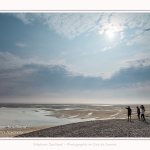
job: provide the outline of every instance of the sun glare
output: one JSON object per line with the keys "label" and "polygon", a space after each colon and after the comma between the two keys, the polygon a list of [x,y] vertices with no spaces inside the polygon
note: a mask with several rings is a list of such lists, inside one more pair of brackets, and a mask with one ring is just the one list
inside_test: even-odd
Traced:
{"label": "sun glare", "polygon": [[114,32],[111,30],[107,30],[106,33],[109,38],[113,38],[114,36]]}

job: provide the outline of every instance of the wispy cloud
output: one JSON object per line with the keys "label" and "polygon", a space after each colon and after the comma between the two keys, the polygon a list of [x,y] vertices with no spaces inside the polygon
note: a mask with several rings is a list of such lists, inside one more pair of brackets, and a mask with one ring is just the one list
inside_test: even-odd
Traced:
{"label": "wispy cloud", "polygon": [[139,35],[137,36],[131,40],[127,42],[128,47],[129,46],[132,45],[136,43],[137,44],[148,44],[149,46],[150,42],[149,44],[150,38],[150,36],[148,35]]}
{"label": "wispy cloud", "polygon": [[38,59],[39,58],[33,58],[23,59],[17,56],[7,52],[3,53],[5,52],[0,52],[0,69],[3,70],[12,69],[16,69],[20,68],[25,65],[34,64],[48,66],[61,65],[65,65],[65,63],[66,65],[65,60],[50,60],[46,62]]}
{"label": "wispy cloud", "polygon": [[30,13],[13,13],[15,14],[11,14],[22,21],[26,24],[32,24],[32,23],[35,19],[34,15]]}
{"label": "wispy cloud", "polygon": [[16,43],[15,45],[19,47],[26,47],[28,45],[21,43]]}
{"label": "wispy cloud", "polygon": [[59,34],[67,37],[71,39],[81,34],[87,32],[85,33],[97,30],[96,23],[96,21],[100,18],[101,14],[97,14],[89,13],[85,14],[79,13],[65,13],[59,14],[59,13],[57,14],[50,14],[48,15],[42,14],[42,18],[44,19],[44,24],[46,24],[49,28],[54,30]]}
{"label": "wispy cloud", "polygon": [[99,34],[102,35],[105,31],[110,30],[111,30],[115,32],[120,32],[121,37],[120,37],[122,40],[123,36],[123,32],[127,29],[141,28],[145,28],[145,31],[149,31],[149,28],[150,24],[148,20],[150,19],[150,14],[148,13],[138,13],[140,14],[134,13],[16,13],[12,15],[21,20],[26,24],[33,24],[35,20],[37,20],[44,25],[46,25],[49,29],[53,30],[58,34],[62,36],[64,36],[70,39],[74,38],[79,35],[83,33],[86,35],[90,32],[94,32]]}
{"label": "wispy cloud", "polygon": [[104,47],[102,50],[102,52],[108,50],[112,48],[113,47]]}
{"label": "wispy cloud", "polygon": [[124,32],[121,32],[120,35],[120,39],[123,39],[124,37]]}
{"label": "wispy cloud", "polygon": [[121,63],[123,67],[128,68],[134,67],[135,68],[145,67],[150,66],[150,53],[141,53],[137,54],[133,57],[129,59],[121,61],[120,63]]}
{"label": "wispy cloud", "polygon": [[103,52],[107,50],[111,49],[118,45],[118,43],[114,43],[113,45],[108,47],[104,47],[101,51]]}

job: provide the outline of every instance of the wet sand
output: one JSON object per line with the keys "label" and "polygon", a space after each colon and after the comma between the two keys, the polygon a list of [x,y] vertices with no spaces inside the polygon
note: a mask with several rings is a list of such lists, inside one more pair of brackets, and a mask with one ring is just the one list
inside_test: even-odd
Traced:
{"label": "wet sand", "polygon": [[[127,117],[127,109],[124,108],[127,106],[104,106],[106,107],[98,106],[92,106],[88,105],[90,106],[83,106],[78,108],[72,109],[56,109],[58,110],[52,109],[44,109],[45,111],[50,112],[51,112],[48,116],[53,116],[57,118],[77,118],[86,119],[90,119],[90,118],[103,120],[108,119],[126,119]],[[137,114],[136,105],[132,105],[134,106],[131,106],[132,112],[132,118],[136,119],[137,118]],[[146,110],[145,115],[148,117],[150,117],[150,106],[146,106]]]}
{"label": "wet sand", "polygon": [[35,131],[42,130],[40,129],[50,128],[50,126],[36,126],[38,127],[34,126],[36,127],[32,127],[18,128],[6,128],[0,129],[0,138],[4,137],[7,138],[8,137],[9,138],[22,134],[29,133]]}

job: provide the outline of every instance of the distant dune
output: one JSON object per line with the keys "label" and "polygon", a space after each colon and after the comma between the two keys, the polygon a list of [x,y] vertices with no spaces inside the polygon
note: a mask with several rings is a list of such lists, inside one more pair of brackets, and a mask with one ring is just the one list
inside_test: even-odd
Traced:
{"label": "distant dune", "polygon": [[17,137],[61,137],[98,137],[138,137],[150,137],[150,120],[148,120],[145,122],[135,119],[130,122],[127,121],[127,119],[113,119],[111,120],[102,120],[90,121],[75,123],[58,126],[53,127],[40,130],[24,134],[16,136]]}

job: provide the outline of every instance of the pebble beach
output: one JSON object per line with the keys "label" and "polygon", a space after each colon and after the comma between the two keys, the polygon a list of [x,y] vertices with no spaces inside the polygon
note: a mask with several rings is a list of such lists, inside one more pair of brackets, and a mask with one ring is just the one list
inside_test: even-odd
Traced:
{"label": "pebble beach", "polygon": [[127,121],[127,119],[112,119],[108,120],[101,120],[89,121],[74,123],[63,125],[47,128],[36,131],[15,136],[16,137],[44,137],[42,138],[51,137],[70,137],[74,138],[83,137],[94,137],[98,138],[109,137],[115,138],[116,137],[127,137],[125,138],[132,137],[136,138],[135,137],[139,138],[146,137],[150,137],[150,120],[142,121],[137,120],[139,119],[134,119],[130,122]]}

